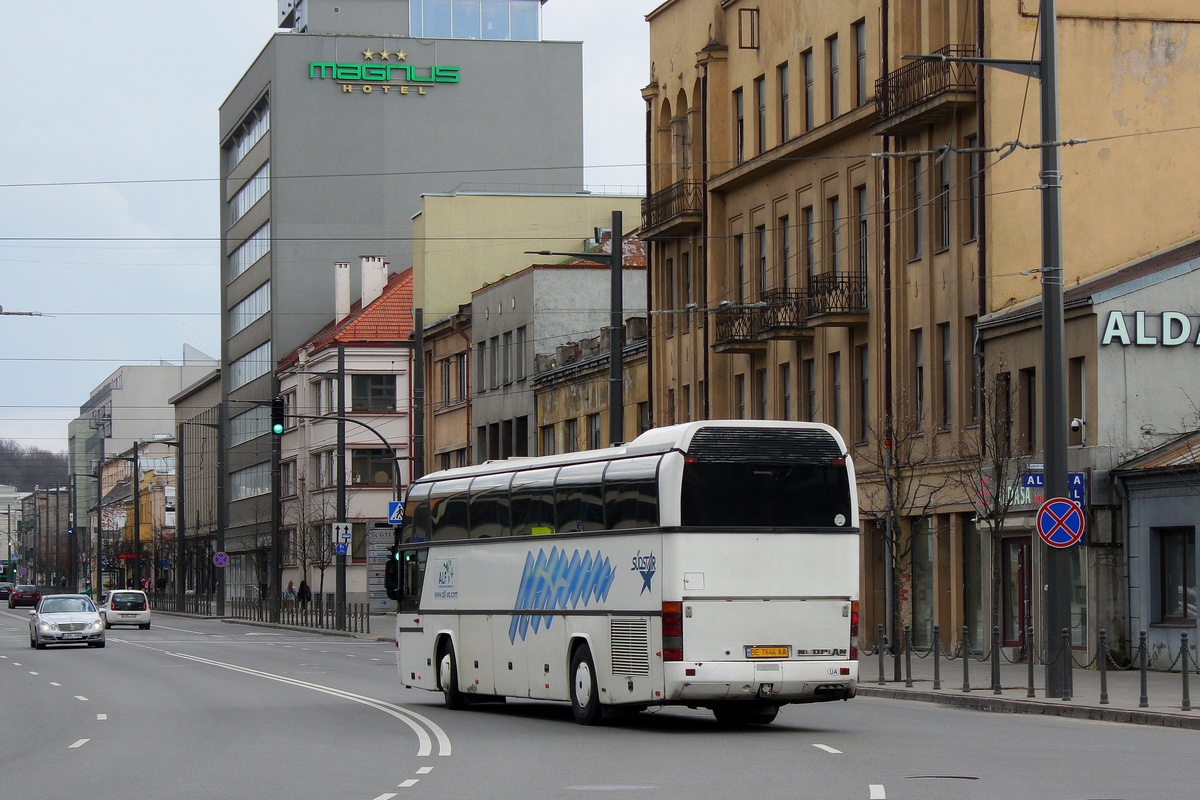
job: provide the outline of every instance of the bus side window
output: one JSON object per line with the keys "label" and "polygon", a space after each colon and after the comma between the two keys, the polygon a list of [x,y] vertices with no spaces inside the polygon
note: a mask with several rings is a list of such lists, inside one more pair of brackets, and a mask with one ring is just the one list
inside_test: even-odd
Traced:
{"label": "bus side window", "polygon": [[468,491],[471,479],[463,478],[454,480],[436,481],[430,496],[430,507],[432,534],[432,540],[437,541],[464,539],[468,537]]}
{"label": "bus side window", "polygon": [[510,496],[511,525],[512,535],[531,535],[555,531],[554,480],[558,468],[520,471],[514,475]]}
{"label": "bus side window", "polygon": [[622,460],[611,462],[606,470],[604,482],[604,502],[609,529],[655,527],[659,525],[657,479],[658,457]]}
{"label": "bus side window", "polygon": [[512,478],[512,473],[478,476],[471,484],[471,503],[470,538],[491,538],[511,535],[509,515],[509,484]]}
{"label": "bus side window", "polygon": [[428,500],[431,484],[426,483],[413,486],[408,494],[404,512],[404,519],[402,529],[402,541],[409,542],[425,542],[430,540],[430,508]]}
{"label": "bus side window", "polygon": [[604,530],[604,510],[601,498],[602,479],[605,462],[597,462],[565,466],[560,470],[556,480],[556,530],[562,533]]}

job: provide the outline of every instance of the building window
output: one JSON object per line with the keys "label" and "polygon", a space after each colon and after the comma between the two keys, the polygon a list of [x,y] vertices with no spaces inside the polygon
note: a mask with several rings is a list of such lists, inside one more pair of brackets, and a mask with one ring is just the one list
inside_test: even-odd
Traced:
{"label": "building window", "polygon": [[814,126],[814,78],[812,49],[802,52],[801,57],[804,85],[804,131],[811,131]]}
{"label": "building window", "polygon": [[944,156],[939,163],[938,175],[939,179],[939,184],[936,202],[938,244],[939,250],[949,249],[951,239],[950,224],[951,209],[950,198],[951,185],[950,164],[950,158]]}
{"label": "building window", "polygon": [[816,405],[817,397],[815,359],[805,359],[802,364],[804,380],[804,420],[809,421],[816,421]]}
{"label": "building window", "polygon": [[790,287],[790,262],[792,245],[791,240],[790,221],[789,216],[785,215],[778,218],[777,226],[778,262],[780,270],[779,283],[781,288],[786,292]]}
{"label": "building window", "polygon": [[829,357],[830,381],[830,418],[827,422],[835,428],[841,430],[842,381],[842,367],[839,353],[830,353]]}
{"label": "building window", "polygon": [[601,436],[601,423],[600,414],[596,413],[588,415],[586,420],[587,424],[588,449],[598,449],[602,447]]}
{"label": "building window", "polygon": [[827,254],[828,264],[828,273],[835,275],[840,274],[840,254],[841,250],[840,227],[840,207],[839,198],[835,196],[827,199],[827,216],[829,228],[829,237]]}
{"label": "building window", "polygon": [[768,259],[766,226],[759,226],[755,228],[755,239],[757,266],[757,279],[759,296],[768,289],[769,281],[767,270]]}
{"label": "building window", "polygon": [[1194,528],[1189,527],[1157,529],[1160,552],[1160,610],[1159,621],[1168,623],[1193,622],[1197,619],[1197,594],[1195,540]]}
{"label": "building window", "polygon": [[826,39],[826,48],[828,64],[829,116],[829,120],[834,120],[840,115],[839,100],[839,69],[838,38],[836,34]]}
{"label": "building window", "polygon": [[268,162],[261,167],[235,194],[230,203],[231,217],[228,224],[231,226],[243,217],[269,190],[270,180],[270,163]]}
{"label": "building window", "polygon": [[923,332],[920,328],[911,332],[912,365],[913,365],[911,394],[912,396],[913,428],[919,431],[924,429],[924,369]]}
{"label": "building window", "polygon": [[910,187],[911,192],[909,213],[910,217],[910,254],[912,258],[919,258],[922,253],[922,241],[921,237],[922,225],[922,184],[921,161],[917,157],[909,162],[911,178]]}
{"label": "building window", "polygon": [[968,418],[968,424],[974,425],[978,423],[981,399],[981,384],[979,364],[976,359],[974,351],[977,333],[977,318],[969,315],[966,319],[967,336],[963,362],[965,366],[964,373],[967,377],[970,401],[967,408]]}
{"label": "building window", "polygon": [[540,41],[540,2],[536,0],[452,0],[410,0],[410,35],[415,38],[532,41]]}
{"label": "building window", "polygon": [[865,184],[854,188],[854,196],[856,224],[855,241],[855,258],[858,275],[865,279],[868,273],[868,255],[869,251],[868,242],[869,231],[867,190]]}
{"label": "building window", "polygon": [[650,430],[651,426],[650,407],[648,402],[644,401],[637,404],[638,433],[640,434]]}
{"label": "building window", "polygon": [[513,335],[512,331],[506,331],[503,335],[502,353],[503,367],[503,382],[507,384],[511,383],[513,379]]}
{"label": "building window", "polygon": [[264,462],[230,473],[231,489],[231,500],[236,501],[271,493],[271,471],[269,462]]}
{"label": "building window", "polygon": [[733,91],[735,130],[735,161],[739,164],[743,163],[745,152],[744,105],[743,90],[739,88]]}
{"label": "building window", "polygon": [[805,289],[811,293],[815,269],[815,232],[814,211],[812,205],[802,209],[802,222],[804,242]]}
{"label": "building window", "polygon": [[500,336],[495,336],[490,338],[489,347],[489,374],[491,388],[498,388],[501,382],[500,363]]}
{"label": "building window", "polygon": [[390,451],[383,449],[357,449],[352,452],[352,485],[392,485],[394,464]]}
{"label": "building window", "polygon": [[268,280],[234,306],[230,313],[230,320],[231,334],[235,334],[241,331],[270,311],[270,283]]}
{"label": "building window", "polygon": [[[674,258],[666,258],[663,271],[663,278],[664,284],[662,301],[665,308],[669,312],[677,307],[676,302],[676,286],[674,264]],[[667,336],[672,336],[675,331],[675,314],[668,313],[663,316]]]}
{"label": "building window", "polygon": [[735,375],[735,394],[734,398],[736,405],[736,419],[747,419],[747,414],[746,379],[744,374]]}
{"label": "building window", "polygon": [[780,365],[778,369],[779,393],[780,418],[784,420],[792,420],[792,391],[790,369],[790,364],[786,363]]}
{"label": "building window", "polygon": [[869,99],[867,87],[867,56],[866,23],[864,19],[853,24],[853,28],[855,59],[855,107],[865,105]]}
{"label": "building window", "polygon": [[231,169],[239,163],[250,151],[270,130],[270,111],[268,101],[265,99],[249,113],[233,135],[229,163]]}
{"label": "building window", "polygon": [[[997,374],[995,381],[994,416],[987,425],[995,426],[999,434],[997,445],[1000,457],[1008,457],[1012,452],[1012,397],[1011,374],[1007,372]],[[993,414],[989,409],[988,414]]]}
{"label": "building window", "polygon": [[1020,410],[1022,421],[1021,429],[1025,438],[1026,452],[1031,453],[1035,451],[1037,443],[1037,396],[1036,373],[1035,367],[1020,370],[1021,396],[1021,405]]}
{"label": "building window", "polygon": [[942,430],[949,430],[953,422],[952,411],[953,406],[952,391],[952,351],[951,332],[949,323],[939,323],[938,328],[938,345],[941,357],[939,381],[939,396],[938,401],[940,418],[939,423]]}
{"label": "building window", "polygon": [[468,353],[460,353],[455,356],[456,366],[457,392],[456,397],[459,402],[467,400],[469,390],[468,383]]}
{"label": "building window", "polygon": [[755,398],[757,410],[756,418],[762,420],[770,419],[769,410],[769,399],[768,376],[767,370],[764,368],[755,371],[755,392],[757,396]]}
{"label": "building window", "polygon": [[514,358],[515,376],[517,380],[523,380],[527,375],[527,326],[521,326],[516,331]]}
{"label": "building window", "polygon": [[230,364],[230,390],[235,390],[270,372],[272,368],[270,341],[267,341],[234,361]]}
{"label": "building window", "polygon": [[268,221],[237,247],[230,256],[230,281],[244,273],[251,266],[270,251],[270,222]]}
{"label": "building window", "polygon": [[439,363],[439,368],[441,387],[440,386],[441,403],[442,407],[449,406],[452,402],[452,369],[453,363],[451,359],[442,359]]}
{"label": "building window", "polygon": [[486,374],[486,341],[481,341],[476,344],[476,384],[479,390],[481,394],[487,385]]}
{"label": "building window", "polygon": [[555,426],[552,424],[540,427],[540,455],[552,455],[556,453],[555,440]]}
{"label": "building window", "polygon": [[978,146],[978,136],[974,134],[966,137],[965,145],[968,152],[964,154],[966,161],[967,225],[968,241],[976,239],[978,235],[978,230],[980,206],[980,174],[981,154],[975,151]]}
{"label": "building window", "polygon": [[[694,302],[690,255],[687,251],[680,254],[680,274],[683,284],[682,289],[684,305],[684,311],[680,320],[680,329],[686,333],[690,327],[691,311]],[[674,314],[669,314],[668,317],[674,317]]]}
{"label": "building window", "polygon": [[351,411],[356,412],[396,412],[397,391],[396,393],[396,375],[352,375],[351,379],[352,393],[352,404]]}
{"label": "building window", "polygon": [[280,468],[280,486],[281,496],[293,496],[297,493],[296,472],[296,460],[289,460],[281,463]]}
{"label": "building window", "polygon": [[740,304],[745,302],[745,286],[746,282],[745,267],[745,249],[744,236],[740,234],[734,237],[735,258],[737,282],[736,293],[737,300]]}
{"label": "building window", "polygon": [[[1086,365],[1084,357],[1079,357],[1068,360],[1067,393],[1067,415],[1070,421],[1068,428],[1068,444],[1073,445],[1086,445]],[[1075,420],[1079,420],[1079,424],[1075,425]]]}
{"label": "building window", "polygon": [[760,76],[754,80],[754,86],[756,110],[756,118],[757,126],[756,131],[757,151],[758,155],[767,151],[766,128],[766,106],[767,100],[766,95],[765,76]]}
{"label": "building window", "polygon": [[867,344],[857,348],[858,396],[855,404],[858,417],[857,433],[859,442],[865,443],[869,440],[870,428],[870,383],[869,352]]}
{"label": "building window", "polygon": [[789,66],[786,62],[777,68],[777,78],[779,85],[779,111],[780,139],[781,143],[790,141],[790,107]]}
{"label": "building window", "polygon": [[693,420],[692,406],[692,394],[690,385],[685,385],[682,389],[682,421],[689,422]]}
{"label": "building window", "polygon": [[566,421],[566,426],[564,446],[564,452],[569,453],[579,451],[579,422],[577,418],[573,418]]}
{"label": "building window", "polygon": [[229,440],[230,446],[235,446],[268,433],[270,426],[270,408],[266,406],[257,406],[230,419]]}

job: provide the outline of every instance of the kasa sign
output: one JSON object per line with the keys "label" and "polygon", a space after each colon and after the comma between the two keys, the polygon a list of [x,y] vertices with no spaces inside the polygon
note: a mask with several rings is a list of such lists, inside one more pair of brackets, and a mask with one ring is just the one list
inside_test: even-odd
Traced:
{"label": "kasa sign", "polygon": [[1130,313],[1114,310],[1109,313],[1100,342],[1103,347],[1111,344],[1147,346],[1175,346],[1190,343],[1200,346],[1200,325],[1194,325],[1192,319],[1185,313],[1174,311],[1166,311],[1154,316],[1159,317],[1159,323],[1155,325],[1147,325],[1147,312],[1139,311]]}

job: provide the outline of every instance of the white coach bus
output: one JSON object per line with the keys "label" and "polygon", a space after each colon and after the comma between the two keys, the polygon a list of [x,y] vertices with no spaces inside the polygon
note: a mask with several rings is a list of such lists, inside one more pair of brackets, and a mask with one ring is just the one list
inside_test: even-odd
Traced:
{"label": "white coach bus", "polygon": [[598,724],[606,711],[672,705],[710,708],[721,722],[770,723],[782,704],[848,699],[856,695],[860,534],[854,469],[838,431],[821,424],[739,420],[697,422],[650,430],[630,443],[608,449],[534,458],[511,459],[433,473],[413,483],[407,497],[397,559],[387,578],[389,594],[401,602],[397,618],[398,667],[404,686],[440,691],[450,708],[511,697],[569,701],[580,724]]}

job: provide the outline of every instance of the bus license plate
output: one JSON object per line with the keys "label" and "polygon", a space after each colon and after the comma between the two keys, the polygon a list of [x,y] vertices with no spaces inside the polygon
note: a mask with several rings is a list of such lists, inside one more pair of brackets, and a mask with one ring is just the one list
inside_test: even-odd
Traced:
{"label": "bus license plate", "polygon": [[790,646],[745,646],[745,657],[751,659],[769,659],[788,658],[790,655]]}

